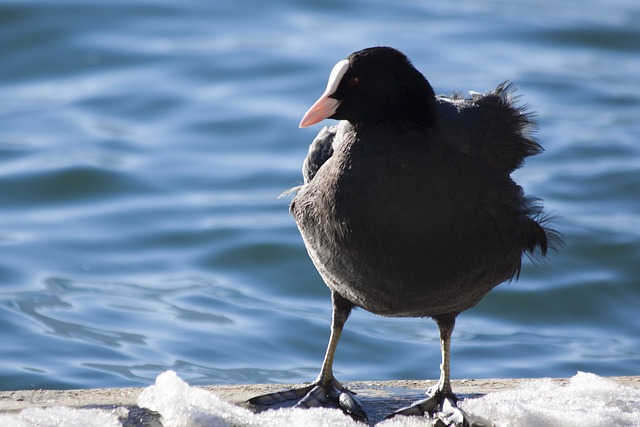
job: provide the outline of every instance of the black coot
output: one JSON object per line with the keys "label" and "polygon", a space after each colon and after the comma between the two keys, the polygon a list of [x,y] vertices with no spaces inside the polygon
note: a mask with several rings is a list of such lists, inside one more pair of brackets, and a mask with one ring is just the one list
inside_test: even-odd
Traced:
{"label": "black coot", "polygon": [[[445,405],[455,406],[456,399],[450,384],[450,340],[457,314],[475,305],[494,287],[519,275],[523,253],[540,260],[561,243],[560,235],[546,227],[547,220],[535,199],[525,197],[522,189],[509,176],[527,157],[543,151],[530,134],[531,118],[512,102],[512,88],[504,83],[487,94],[472,94],[470,98],[435,96],[432,86],[401,52],[389,47],[372,47],[354,53],[334,66],[325,92],[303,117],[300,127],[310,126],[328,118],[342,120],[335,126],[322,129],[312,144],[303,165],[304,183],[298,190],[290,206],[310,257],[332,293],[333,313],[331,336],[321,371],[312,386],[253,398],[250,402],[263,405],[296,398],[299,407],[339,407],[359,419],[366,420],[366,414],[351,393],[333,378],[332,363],[340,334],[353,306],[384,316],[432,317],[440,329],[442,358],[440,379],[430,398],[391,414],[437,416]],[[459,410],[454,410],[451,419],[463,416]]]}

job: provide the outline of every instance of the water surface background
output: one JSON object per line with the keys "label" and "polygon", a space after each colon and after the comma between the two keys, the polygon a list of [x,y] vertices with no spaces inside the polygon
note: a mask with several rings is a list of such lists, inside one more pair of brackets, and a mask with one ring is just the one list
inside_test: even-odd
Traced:
{"label": "water surface background", "polygon": [[[453,342],[453,376],[457,378],[573,376],[579,369],[602,375],[639,375],[640,367],[640,5],[636,0],[538,1],[292,1],[107,1],[0,1],[0,389],[147,386],[162,370],[173,369],[192,384],[215,384],[307,381],[316,377],[327,341],[330,313],[329,293],[311,264],[281,192],[301,182],[300,165],[318,128],[297,129],[300,117],[323,90],[331,67],[352,51],[372,45],[391,45],[404,51],[440,93],[489,89],[506,79],[514,81],[539,118],[539,139],[547,150],[515,175],[528,193],[544,198],[546,207],[560,214],[556,227],[566,235],[567,247],[544,268],[526,263],[520,281],[497,287],[480,305],[460,316]],[[386,319],[358,310],[349,321],[338,350],[334,371],[342,381],[438,378],[439,353],[437,329],[430,319]]]}

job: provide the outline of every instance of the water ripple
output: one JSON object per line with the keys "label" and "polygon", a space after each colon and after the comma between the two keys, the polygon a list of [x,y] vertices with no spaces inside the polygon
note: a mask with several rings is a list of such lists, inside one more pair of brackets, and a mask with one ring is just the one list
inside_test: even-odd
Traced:
{"label": "water ripple", "polygon": [[[172,368],[192,383],[295,382],[315,378],[328,336],[330,312],[329,292],[312,266],[288,210],[288,200],[276,196],[301,182],[300,164],[317,129],[297,129],[301,115],[323,90],[330,67],[349,52],[370,45],[391,44],[406,52],[439,93],[486,89],[511,79],[537,115],[544,154],[531,159],[516,176],[527,192],[544,198],[546,207],[558,213],[557,227],[566,235],[567,247],[544,268],[525,263],[520,281],[500,286],[478,306],[460,316],[454,341],[454,373],[457,377],[572,376],[579,369],[605,375],[635,375],[640,368],[638,331],[640,231],[640,124],[638,3],[630,0],[573,2],[489,0],[484,2],[310,1],[276,1],[261,9],[244,2],[178,2],[115,1],[98,5],[84,1],[37,1],[0,5],[2,67],[0,83],[0,338],[3,343],[0,389],[145,386],[161,372]],[[438,377],[438,331],[429,319],[386,319],[355,310],[342,339],[334,368],[343,380]]]}

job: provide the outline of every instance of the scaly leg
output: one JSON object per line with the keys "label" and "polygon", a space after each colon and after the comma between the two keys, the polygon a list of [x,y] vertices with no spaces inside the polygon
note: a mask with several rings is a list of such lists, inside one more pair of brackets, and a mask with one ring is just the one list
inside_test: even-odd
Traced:
{"label": "scaly leg", "polygon": [[335,292],[332,295],[333,311],[330,338],[320,373],[312,385],[298,389],[294,389],[258,396],[247,401],[251,404],[268,406],[278,403],[293,400],[299,400],[295,407],[302,408],[322,407],[329,408],[339,408],[357,420],[367,422],[367,415],[352,393],[341,385],[334,377],[332,369],[335,353],[343,328],[354,305]]}
{"label": "scaly leg", "polygon": [[409,416],[413,415],[422,416],[428,416],[434,420],[440,420],[440,425],[455,426],[470,426],[466,414],[456,407],[457,398],[452,391],[450,380],[450,346],[452,333],[455,325],[455,320],[457,313],[435,317],[440,333],[441,354],[442,360],[440,367],[440,378],[438,384],[429,390],[430,398],[419,401],[408,407],[398,410],[386,418],[390,418],[399,415]]}

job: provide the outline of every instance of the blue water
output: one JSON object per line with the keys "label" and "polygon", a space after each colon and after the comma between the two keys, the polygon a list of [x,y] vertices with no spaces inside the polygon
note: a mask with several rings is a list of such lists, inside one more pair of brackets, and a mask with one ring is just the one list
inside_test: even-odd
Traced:
{"label": "blue water", "polygon": [[[300,117],[323,90],[331,67],[353,50],[381,43],[402,49],[440,93],[490,89],[507,78],[517,84],[524,99],[538,114],[539,138],[546,150],[517,173],[517,181],[559,215],[556,225],[566,236],[567,247],[544,267],[526,264],[519,281],[498,287],[480,305],[460,316],[454,337],[452,366],[454,378],[573,376],[578,369],[602,375],[640,375],[640,26],[640,3],[634,0],[539,1],[308,1],[105,1],[0,1],[0,389],[146,386],[161,372],[171,368],[192,384],[299,382],[316,377],[328,337],[330,295],[309,260],[281,192],[301,182],[300,165],[319,126],[298,130]],[[437,329],[429,319],[386,319],[358,310],[349,321],[338,350],[334,371],[340,380],[368,380],[437,378],[439,361]]]}

